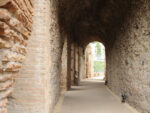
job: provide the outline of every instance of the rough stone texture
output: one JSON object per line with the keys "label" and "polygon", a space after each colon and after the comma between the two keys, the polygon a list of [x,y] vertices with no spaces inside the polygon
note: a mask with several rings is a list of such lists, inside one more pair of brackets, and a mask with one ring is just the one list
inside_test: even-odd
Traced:
{"label": "rough stone texture", "polygon": [[71,44],[71,85],[74,85],[74,80],[75,66],[75,49],[73,41]]}
{"label": "rough stone texture", "polygon": [[67,54],[68,52],[67,57],[67,89],[69,90],[71,87],[71,39],[70,38],[66,39],[68,40],[67,47]]}
{"label": "rough stone texture", "polygon": [[120,96],[121,94],[125,94],[127,97],[127,102],[131,105],[133,106],[142,113],[150,113],[150,78],[149,74],[150,70],[150,59],[149,61],[150,55],[150,6],[150,2],[146,0],[137,3],[135,2],[132,13],[131,17],[128,18],[126,22],[122,27],[120,31],[117,36],[117,39],[112,47],[113,48],[106,47],[107,69],[106,68],[107,74],[108,87],[113,91]]}
{"label": "rough stone texture", "polygon": [[58,17],[57,12],[58,12],[57,9],[57,0],[54,0],[50,1],[50,18],[46,18],[49,20],[50,20],[50,57],[51,55],[50,61],[51,65],[50,63],[50,82],[49,80],[50,84],[49,85],[50,103],[49,107],[50,113],[52,113],[55,106],[55,104],[56,104],[60,94],[60,83],[61,67],[61,59],[63,47],[63,42],[65,41],[63,41],[66,36],[62,31],[61,33],[61,29],[59,27]]}
{"label": "rough stone texture", "polygon": [[68,51],[67,53],[68,48],[67,50],[67,42],[68,44],[67,39],[66,37],[64,40],[63,51],[62,52],[61,63],[62,61],[61,66],[61,70],[60,83],[60,87],[62,92],[66,91],[67,89],[67,80],[68,82],[67,75],[67,68],[68,70],[67,65],[68,67],[67,63],[67,59]]}
{"label": "rough stone texture", "polygon": [[7,101],[7,97],[11,94],[13,90],[13,86],[16,76],[17,76],[23,62],[25,58],[26,52],[27,41],[29,38],[31,33],[32,27],[32,23],[33,7],[30,0],[24,0],[26,1],[20,0],[0,0],[0,113],[6,113],[7,111],[6,107]]}

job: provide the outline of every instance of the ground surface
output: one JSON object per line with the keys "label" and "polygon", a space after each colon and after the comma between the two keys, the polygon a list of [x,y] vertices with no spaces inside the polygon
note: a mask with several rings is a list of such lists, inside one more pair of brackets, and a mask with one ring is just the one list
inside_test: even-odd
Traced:
{"label": "ground surface", "polygon": [[95,80],[91,79],[89,80],[85,80],[80,83],[80,86],[76,87],[72,87],[72,90],[65,93],[63,104],[59,113],[134,113],[131,111],[115,97],[109,92],[102,81],[98,80]]}

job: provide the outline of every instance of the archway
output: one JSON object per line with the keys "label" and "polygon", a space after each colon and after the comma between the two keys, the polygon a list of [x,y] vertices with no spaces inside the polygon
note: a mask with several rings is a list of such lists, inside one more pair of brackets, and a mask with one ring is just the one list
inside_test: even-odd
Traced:
{"label": "archway", "polygon": [[85,62],[85,67],[84,65],[85,69],[84,67],[85,72],[84,76],[81,78],[93,78],[97,79],[95,78],[99,79],[97,78],[101,79],[99,78],[104,79],[105,77],[105,68],[106,64],[105,55],[105,48],[103,44],[99,42],[95,41],[96,42],[92,42],[90,43],[86,46],[84,55],[85,59],[84,64]]}

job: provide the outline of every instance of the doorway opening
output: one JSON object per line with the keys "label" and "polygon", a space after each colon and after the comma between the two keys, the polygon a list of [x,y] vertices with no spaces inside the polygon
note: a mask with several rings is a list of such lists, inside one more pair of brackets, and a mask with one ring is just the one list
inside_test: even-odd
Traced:
{"label": "doorway opening", "polygon": [[99,42],[95,41],[96,42],[92,42],[88,44],[85,50],[85,76],[84,78],[100,79],[103,80],[105,79],[105,69],[106,65],[105,54],[105,48],[103,44]]}

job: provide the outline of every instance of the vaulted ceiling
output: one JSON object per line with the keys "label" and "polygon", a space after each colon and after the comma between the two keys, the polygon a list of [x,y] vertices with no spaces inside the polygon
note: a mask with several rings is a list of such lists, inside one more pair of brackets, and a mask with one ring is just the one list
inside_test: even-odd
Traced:
{"label": "vaulted ceiling", "polygon": [[59,22],[62,29],[67,33],[75,40],[82,44],[86,44],[92,41],[100,41],[105,44],[110,44],[114,42],[116,38],[117,33],[121,28],[122,24],[127,20],[126,16],[127,17],[131,16],[131,12],[132,8],[136,2],[137,1],[139,2],[143,0],[61,0],[59,3],[59,11],[58,9]]}

